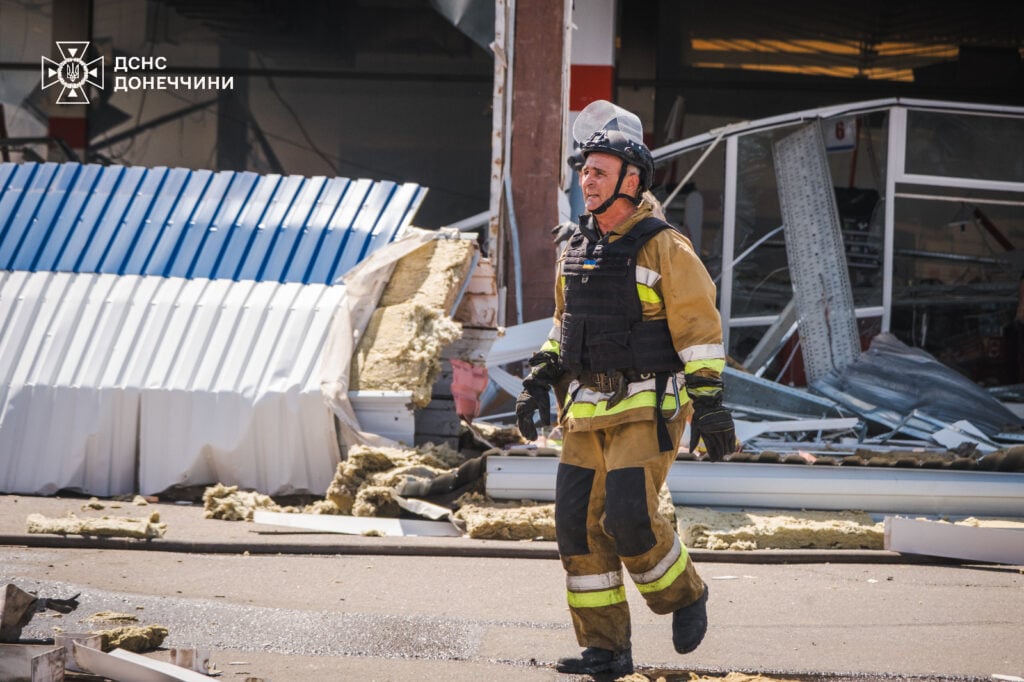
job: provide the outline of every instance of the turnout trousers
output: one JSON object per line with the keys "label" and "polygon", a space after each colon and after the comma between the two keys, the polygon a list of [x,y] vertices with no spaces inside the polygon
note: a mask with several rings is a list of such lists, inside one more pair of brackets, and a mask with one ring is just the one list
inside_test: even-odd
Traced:
{"label": "turnout trousers", "polygon": [[[566,432],[556,480],[555,520],[558,549],[566,574],[567,600],[579,645],[621,651],[630,646],[631,624],[622,570],[623,566],[653,613],[667,614],[693,603],[702,596],[703,584],[676,532],[674,524],[658,513],[658,498],[677,450],[659,452],[656,423],[653,419],[589,431]],[[686,421],[681,418],[667,424],[672,441],[677,445]]]}

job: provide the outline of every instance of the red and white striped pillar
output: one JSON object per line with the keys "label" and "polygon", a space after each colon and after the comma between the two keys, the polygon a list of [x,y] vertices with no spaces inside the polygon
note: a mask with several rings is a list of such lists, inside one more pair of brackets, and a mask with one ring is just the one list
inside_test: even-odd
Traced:
{"label": "red and white striped pillar", "polygon": [[[570,56],[570,74],[567,123],[566,158],[573,151],[574,143],[571,132],[578,115],[589,104],[598,100],[614,101],[614,67],[616,24],[616,0],[575,0],[572,12],[572,24]],[[569,215],[563,217],[574,221],[583,211],[582,195],[576,177],[570,174],[567,178],[569,206]]]}
{"label": "red and white striped pillar", "polygon": [[569,122],[570,129],[580,111],[592,102],[601,99],[613,101],[615,41],[616,0],[575,0],[572,15],[573,26],[570,55]]}

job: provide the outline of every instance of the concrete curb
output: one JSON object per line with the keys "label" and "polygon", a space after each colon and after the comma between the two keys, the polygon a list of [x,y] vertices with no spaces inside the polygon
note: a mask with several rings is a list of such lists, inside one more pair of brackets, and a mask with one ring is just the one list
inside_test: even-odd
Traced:
{"label": "concrete curb", "polygon": [[[325,541],[322,534],[315,535],[319,542],[304,542],[291,539],[257,537],[253,542],[229,541],[179,541],[25,534],[0,536],[0,546],[18,546],[38,548],[103,549],[173,552],[203,554],[244,554],[336,555],[429,556],[480,558],[559,559],[555,542],[545,541],[531,542],[480,540],[465,538],[372,537],[346,536],[342,539]],[[854,564],[946,564],[979,563],[881,550],[760,550],[739,551],[690,549],[689,554],[696,563],[774,564],[847,563]]]}

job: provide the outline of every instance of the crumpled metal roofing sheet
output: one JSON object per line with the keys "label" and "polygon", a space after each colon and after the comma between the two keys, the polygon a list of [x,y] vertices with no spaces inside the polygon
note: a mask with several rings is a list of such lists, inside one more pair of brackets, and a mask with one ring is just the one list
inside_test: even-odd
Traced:
{"label": "crumpled metal roofing sheet", "polygon": [[339,456],[332,415],[319,390],[319,368],[334,312],[344,303],[345,287],[310,284],[20,271],[0,273],[0,491],[49,495],[64,487],[104,496],[140,491],[148,495],[170,487],[219,481],[274,494],[305,490],[321,495],[332,479]]}
{"label": "crumpled metal roofing sheet", "polygon": [[45,163],[0,163],[0,270],[48,271],[330,284],[377,248],[396,239],[409,224],[427,191],[417,184],[357,179],[269,175],[243,172]]}

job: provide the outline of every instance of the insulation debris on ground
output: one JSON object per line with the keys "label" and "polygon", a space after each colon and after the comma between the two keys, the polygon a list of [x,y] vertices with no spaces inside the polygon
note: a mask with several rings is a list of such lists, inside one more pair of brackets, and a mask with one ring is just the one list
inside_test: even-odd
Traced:
{"label": "insulation debris on ground", "polygon": [[234,521],[252,520],[255,509],[264,509],[272,511],[282,511],[281,507],[269,496],[251,491],[240,491],[237,486],[228,486],[218,483],[206,489],[203,494],[204,518]]}
{"label": "insulation debris on ground", "polygon": [[138,617],[132,614],[108,611],[100,611],[84,619],[91,622],[98,622],[121,623],[138,622]]}
{"label": "insulation debris on ground", "polygon": [[440,357],[445,346],[462,337],[462,326],[450,318],[456,300],[471,271],[477,247],[473,241],[462,239],[434,239],[399,261],[364,332],[359,340],[351,365],[350,390],[412,391],[412,403],[422,408],[430,403],[433,384],[441,371]]}
{"label": "insulation debris on ground", "polygon": [[167,627],[160,625],[147,625],[145,626],[125,626],[104,630],[93,631],[89,634],[99,635],[102,641],[101,650],[105,652],[118,648],[136,653],[143,653],[155,650],[162,645],[169,632]]}
{"label": "insulation debris on ground", "polygon": [[[689,682],[797,682],[791,679],[770,677],[758,674],[749,674],[737,672],[730,672],[723,676],[701,675],[691,672],[689,676]],[[666,677],[649,677],[641,673],[633,673],[633,674],[617,678],[615,682],[664,682]]]}
{"label": "insulation debris on ground", "polygon": [[56,518],[47,517],[41,514],[30,514],[27,518],[27,532],[31,534],[43,534],[76,535],[106,537],[123,537],[139,539],[150,539],[164,537],[168,526],[160,521],[160,517],[157,511],[144,518],[121,518],[105,516],[101,518],[80,518],[72,514],[66,517]]}
{"label": "insulation debris on ground", "polygon": [[554,504],[540,504],[529,501],[517,501],[500,502],[489,500],[477,492],[462,497],[455,503],[459,507],[453,516],[466,523],[466,534],[471,538],[482,539],[511,540],[555,540]]}
{"label": "insulation debris on ground", "polygon": [[316,501],[302,508],[279,505],[269,496],[254,492],[238,490],[238,486],[227,486],[220,483],[205,489],[203,499],[206,518],[234,521],[245,520],[251,521],[256,510],[298,513],[360,516],[399,517],[402,511],[401,501],[398,497],[405,489],[429,487],[428,483],[444,476],[452,476],[466,460],[463,456],[446,445],[425,444],[414,448],[399,448],[356,445],[351,448],[345,461],[339,463],[334,477],[325,493],[325,499]]}
{"label": "insulation debris on ground", "polygon": [[[458,508],[454,516],[466,524],[466,532],[469,537],[479,539],[514,540],[555,540],[554,504],[539,504],[528,500],[495,502],[478,493],[470,493],[459,498],[455,504]],[[659,513],[673,524],[676,520],[675,511],[667,487],[663,487],[659,496]]]}
{"label": "insulation debris on ground", "polygon": [[678,529],[681,539],[687,547],[717,550],[792,549],[882,549],[884,544],[884,523],[875,521],[868,513],[855,511],[801,511],[777,510],[724,512],[703,508],[677,507]]}

